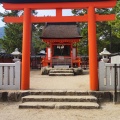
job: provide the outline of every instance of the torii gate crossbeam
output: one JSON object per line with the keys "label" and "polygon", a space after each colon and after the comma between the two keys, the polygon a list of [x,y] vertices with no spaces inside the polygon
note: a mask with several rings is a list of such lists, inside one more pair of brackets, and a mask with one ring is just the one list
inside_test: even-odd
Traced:
{"label": "torii gate crossbeam", "polygon": [[[31,3],[17,4],[7,3],[3,3],[4,8],[8,10],[24,10],[24,15],[20,17],[5,17],[5,22],[23,23],[23,34],[22,53],[22,69],[21,88],[23,90],[25,90],[30,88],[30,48],[31,30],[31,23],[50,22],[88,22],[88,35],[89,51],[89,55],[90,75],[90,90],[98,90],[98,71],[97,52],[96,33],[96,21],[104,21],[113,20],[115,19],[115,15],[111,14],[112,15],[101,15],[95,14],[95,8],[107,8],[114,7],[116,4],[116,0],[109,0],[105,1],[101,0],[102,1],[94,2],[64,2],[64,6],[62,2],[54,3],[35,3],[29,4]],[[35,10],[37,9],[56,9],[56,16],[54,17],[35,17],[31,15],[31,10]],[[85,8],[88,10],[88,14],[83,16],[62,16],[62,9],[79,9],[81,8]]]}

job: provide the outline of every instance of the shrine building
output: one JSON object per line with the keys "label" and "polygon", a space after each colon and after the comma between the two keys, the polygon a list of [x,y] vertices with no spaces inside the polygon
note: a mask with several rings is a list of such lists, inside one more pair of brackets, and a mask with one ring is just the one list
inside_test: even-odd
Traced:
{"label": "shrine building", "polygon": [[78,43],[82,37],[80,36],[80,32],[79,27],[75,22],[67,23],[62,23],[58,22],[60,23],[46,23],[46,24],[43,29],[41,38],[47,45],[46,51],[46,55],[42,62],[43,67],[48,66],[52,67],[59,66],[76,67],[80,67],[80,65],[81,61],[79,57],[77,57],[77,44],[75,43]]}

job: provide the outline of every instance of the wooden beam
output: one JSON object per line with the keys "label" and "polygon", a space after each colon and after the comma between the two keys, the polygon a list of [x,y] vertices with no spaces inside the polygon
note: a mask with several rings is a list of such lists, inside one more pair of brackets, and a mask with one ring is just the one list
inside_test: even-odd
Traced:
{"label": "wooden beam", "polygon": [[34,3],[20,4],[4,3],[3,2],[3,7],[7,10],[23,10],[25,8],[29,8],[33,10],[38,9],[59,9],[57,8],[66,9],[73,9],[88,8],[90,6],[92,6],[98,8],[110,8],[115,6],[117,1],[118,0],[109,0],[111,1],[106,1],[90,2],[66,2],[62,3],[64,2],[56,3]]}
{"label": "wooden beam", "polygon": [[56,16],[62,16],[62,9],[56,9]]}
{"label": "wooden beam", "polygon": [[115,20],[115,16],[117,15],[113,14],[103,15],[96,14],[95,18],[96,16],[96,21],[108,21]]}
{"label": "wooden beam", "polygon": [[17,17],[8,16],[4,17],[4,22],[9,23],[22,23],[23,21],[23,16]]}
{"label": "wooden beam", "polygon": [[[87,23],[87,15],[83,15],[85,16],[67,16],[55,17],[57,16],[53,17],[49,17],[51,16],[45,17],[39,17],[31,16],[31,22],[33,23],[48,22],[82,22],[86,21]],[[23,21],[23,16],[19,17],[5,17],[4,20],[6,23],[11,23],[9,22],[18,23],[22,23]]]}
{"label": "wooden beam", "polygon": [[[31,22],[34,23],[38,23],[42,22],[40,23],[45,22],[87,22],[88,20],[88,15],[83,15],[85,16],[56,16],[58,17],[54,16],[50,17],[51,16],[45,17],[39,17],[31,16]],[[96,14],[96,21],[103,21],[114,20],[115,19],[115,15],[114,14],[106,15],[100,15]],[[22,23],[23,21],[23,16],[19,17],[5,17],[4,20],[6,23],[11,23],[9,22],[18,23]]]}
{"label": "wooden beam", "polygon": [[79,40],[81,39],[74,39],[74,38],[70,40],[68,39],[56,39],[58,40],[54,39],[50,40],[51,39],[43,39],[44,42],[49,43],[56,43],[54,42],[59,43],[61,43],[59,44],[66,42],[72,43],[77,42],[81,41]]}
{"label": "wooden beam", "polygon": [[32,16],[31,20],[33,23],[46,22],[87,22],[87,15],[83,15],[85,16],[65,16],[51,17],[36,17]]}

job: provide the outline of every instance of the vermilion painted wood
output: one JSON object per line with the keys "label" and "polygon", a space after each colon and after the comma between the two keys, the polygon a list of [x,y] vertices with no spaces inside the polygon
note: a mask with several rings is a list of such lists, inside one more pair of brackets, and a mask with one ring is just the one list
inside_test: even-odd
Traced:
{"label": "vermilion painted wood", "polygon": [[60,8],[58,9],[56,9],[56,16],[58,17],[62,17],[62,9]]}
{"label": "vermilion painted wood", "polygon": [[94,7],[90,6],[88,10],[88,41],[89,47],[88,45],[89,49],[89,61],[90,65],[89,63],[90,75],[90,89],[93,90],[98,90],[98,68],[97,63],[98,65],[97,58],[97,49],[96,34],[96,27],[95,12]]}
{"label": "vermilion painted wood", "polygon": [[31,40],[31,20],[30,22],[31,18],[30,20],[31,10],[29,8],[25,8],[24,10],[23,25],[23,34],[22,49],[22,72],[21,70],[22,74],[21,83],[21,88],[22,90],[26,90],[30,88],[30,48],[31,44],[30,46]]}
{"label": "vermilion painted wood", "polygon": [[[55,40],[57,39],[51,39],[53,40],[47,39],[42,40],[47,43],[53,43],[51,44],[55,43],[53,44],[58,43],[63,43],[63,40],[59,39]],[[79,39],[75,39],[67,40],[69,39],[64,39],[64,43],[67,44],[65,42],[69,43],[73,43],[81,41]]]}
{"label": "vermilion painted wood", "polygon": [[72,2],[56,3],[36,3],[20,4],[15,4],[7,3],[3,3],[3,7],[7,10],[21,10],[25,8],[38,9],[55,9],[59,8],[66,9],[75,9],[84,8],[88,8],[89,6],[93,6],[97,8],[108,8],[112,7],[116,5],[116,1],[118,0],[111,0],[109,1],[105,1],[101,2],[103,1],[97,2]]}
{"label": "vermilion painted wood", "polygon": [[[48,22],[88,22],[88,15],[83,15],[85,16],[64,16],[58,17],[60,16],[56,17],[39,17],[31,16],[31,22],[33,23]],[[106,15],[100,15],[96,14],[95,17],[96,15],[96,21],[107,21],[114,20],[115,19],[115,15],[114,14]],[[6,23],[11,23],[9,22],[18,23],[22,23],[23,21],[23,16],[19,17],[5,17],[4,20]]]}
{"label": "vermilion painted wood", "polygon": [[[87,22],[87,15],[83,16],[64,16],[58,17],[60,16],[56,17],[37,17],[31,16],[31,22],[35,23],[46,22]],[[8,22],[22,23],[23,21],[23,16],[19,17],[6,17],[5,16],[4,21],[10,23]]]}

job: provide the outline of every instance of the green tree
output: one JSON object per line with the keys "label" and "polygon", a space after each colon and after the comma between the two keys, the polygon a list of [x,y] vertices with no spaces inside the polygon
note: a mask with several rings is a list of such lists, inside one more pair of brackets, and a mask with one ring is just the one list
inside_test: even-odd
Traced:
{"label": "green tree", "polygon": [[110,26],[111,24],[112,30],[112,34],[113,34],[119,38],[120,38],[120,1],[118,1],[116,7],[112,10],[115,12],[116,16],[116,20],[109,22]]}
{"label": "green tree", "polygon": [[22,25],[20,24],[8,24],[5,28],[5,36],[4,37],[0,39],[0,43],[1,43],[3,49],[8,53],[9,53],[13,52],[15,48],[18,48],[21,52],[22,38]]}
{"label": "green tree", "polygon": [[115,8],[113,8],[113,13],[117,14],[116,15],[116,19],[113,21],[108,22],[111,27],[111,50],[113,53],[118,52],[120,52],[120,0],[117,2],[117,4]]}
{"label": "green tree", "polygon": [[31,45],[32,49],[32,54],[38,54],[40,51],[45,49],[46,47],[46,43],[43,42],[41,38],[40,40],[40,37],[42,33],[42,29],[44,25],[44,23],[40,23],[42,24],[34,24],[34,30],[32,32],[32,47]]}
{"label": "green tree", "polygon": [[[78,54],[81,55],[88,55],[88,24],[84,22],[80,22],[82,23],[78,23],[78,26],[80,30],[80,36],[82,36],[83,37],[79,43],[77,43],[78,49]],[[75,16],[79,16],[83,15],[87,13],[86,9],[76,9],[78,10],[74,9],[73,8],[72,12]]]}
{"label": "green tree", "polygon": [[[5,27],[5,36],[4,37],[0,39],[0,44],[1,44],[3,49],[8,53],[9,53],[13,52],[15,48],[18,48],[21,52],[22,38],[22,24],[8,23],[7,23]],[[11,12],[5,11],[6,12],[2,14],[3,18],[5,16],[18,16],[21,11],[16,11],[18,10],[14,11],[9,11]]]}
{"label": "green tree", "polygon": [[[118,52],[120,48],[119,46],[120,46],[119,36],[120,34],[120,25],[119,27],[120,21],[120,2],[118,2],[116,7],[114,9],[108,8],[110,9],[95,9],[97,13],[101,15],[102,14],[107,14],[116,13],[117,17],[116,21],[110,22],[96,22],[96,27],[97,31],[96,33],[97,39],[98,53],[102,51],[105,46],[109,51],[113,53],[114,52]],[[88,50],[88,46],[83,44],[88,42],[86,42],[88,39],[88,35],[87,31],[88,31],[87,23],[80,23],[79,22],[81,31],[80,33],[82,37],[83,35],[83,39],[78,43],[79,49],[79,54],[82,55],[86,55]],[[87,11],[83,9],[79,9],[81,10],[72,10],[72,13],[75,15],[83,15],[87,13]],[[118,28],[115,27],[117,26]],[[116,26],[115,24],[116,22]],[[119,34],[118,32],[119,30]]]}
{"label": "green tree", "polygon": [[[23,33],[23,26],[21,22],[21,24],[13,23],[7,23],[5,27],[5,35],[4,37],[0,39],[0,44],[1,44],[3,49],[8,53],[9,53],[13,52],[15,48],[18,48],[20,52],[21,51],[22,53],[22,41],[23,37],[22,39]],[[40,50],[45,48],[45,44],[40,40],[41,31],[40,29],[42,24],[32,24],[32,28],[31,35],[32,33],[31,43],[32,47],[31,45],[32,50],[31,48],[31,53],[37,54]],[[23,14],[23,11],[19,11],[15,10],[16,11],[5,11],[5,13],[1,13],[1,15],[2,17],[7,16],[19,16]],[[37,13],[38,12],[32,11],[32,14],[36,15]]]}

